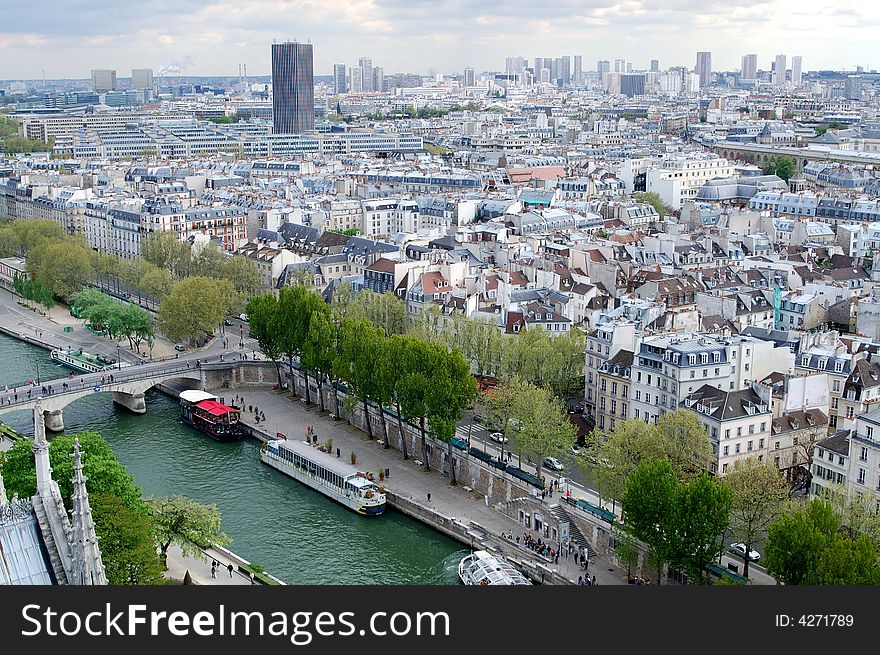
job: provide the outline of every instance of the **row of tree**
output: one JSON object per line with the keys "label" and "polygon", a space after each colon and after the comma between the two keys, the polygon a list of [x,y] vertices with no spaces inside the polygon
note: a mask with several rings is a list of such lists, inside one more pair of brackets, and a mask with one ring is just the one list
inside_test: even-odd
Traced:
{"label": "row of tree", "polygon": [[[74,439],[78,437],[83,455],[82,460],[96,530],[109,583],[116,585],[158,584],[163,582],[164,558],[172,542],[179,545],[185,554],[199,554],[199,549],[209,545],[228,545],[230,540],[221,530],[221,515],[215,505],[207,506],[182,496],[146,500],[130,475],[100,434],[91,432],[58,436],[50,442],[49,453],[53,476],[58,483],[65,506],[71,508],[73,465],[71,455]],[[31,440],[21,440],[0,457],[0,468],[8,492],[23,498],[36,494],[36,474]]]}
{"label": "row of tree", "polygon": [[[283,384],[281,362],[286,361],[291,370],[298,367],[306,375],[305,398],[310,403],[309,379],[314,378],[319,388],[319,406],[324,411],[324,391],[328,384],[334,391],[335,415],[340,416],[339,383],[346,384],[350,412],[355,402],[363,402],[369,438],[374,438],[371,412],[379,416],[385,447],[389,446],[386,408],[394,407],[399,430],[403,434],[403,420],[420,427],[423,459],[428,467],[426,434],[447,443],[451,461],[451,441],[455,433],[455,423],[476,395],[476,385],[467,362],[458,351],[437,343],[406,334],[392,333],[360,316],[347,304],[328,306],[319,295],[300,286],[282,289],[277,298],[271,293],[255,297],[247,305],[251,335],[257,339],[263,353],[274,362],[278,371],[279,386]],[[370,297],[366,297],[352,302],[367,303]],[[403,440],[403,457],[409,457]],[[451,481],[455,483],[455,471],[451,470]]]}
{"label": "row of tree", "polygon": [[[55,297],[68,301],[90,283],[138,299],[138,305],[145,298],[160,304],[160,327],[172,340],[194,340],[214,331],[215,326],[229,313],[240,313],[248,300],[263,289],[260,273],[254,263],[246,257],[229,257],[211,243],[197,250],[171,233],[158,232],[147,235],[141,245],[143,256],[127,259],[90,249],[82,236],[67,236],[57,222],[42,220],[8,222],[0,226],[0,256],[27,256],[27,267],[35,283]],[[43,304],[50,299],[45,293],[35,300]],[[163,313],[162,306],[167,300],[169,306]]]}
{"label": "row of tree", "polygon": [[517,378],[549,389],[556,395],[565,398],[582,389],[585,334],[577,328],[556,336],[542,329],[525,329],[514,335],[503,334],[496,322],[478,318],[469,318],[457,313],[446,315],[437,305],[429,305],[416,315],[409,314],[403,301],[389,293],[377,294],[367,290],[356,293],[347,285],[342,285],[334,291],[333,308],[342,317],[363,318],[382,328],[387,335],[408,334],[445,345],[448,349],[458,349],[469,363],[472,372],[481,378],[490,377],[506,380]]}
{"label": "row of tree", "polygon": [[54,298],[52,292],[47,288],[38,282],[28,277],[20,275],[16,275],[13,280],[13,291],[27,301],[35,302],[45,307],[47,310],[54,306]]}
{"label": "row of tree", "polygon": [[152,345],[154,334],[152,319],[147,311],[131,303],[121,303],[93,287],[76,293],[73,298],[75,311],[79,318],[87,319],[95,331],[106,331],[111,338],[118,340],[128,338],[130,349],[138,351],[143,340]]}

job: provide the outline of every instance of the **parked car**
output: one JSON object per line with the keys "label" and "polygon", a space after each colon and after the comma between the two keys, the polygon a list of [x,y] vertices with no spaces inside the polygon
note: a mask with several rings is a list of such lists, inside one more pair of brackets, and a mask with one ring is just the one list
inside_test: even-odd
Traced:
{"label": "parked car", "polygon": [[183,344],[179,343],[174,346],[175,350],[179,352],[185,352],[187,347]]}
{"label": "parked car", "polygon": [[231,326],[233,325],[233,321],[229,319],[224,319],[224,322],[223,322],[225,326]]}
{"label": "parked car", "polygon": [[542,461],[542,466],[549,469],[556,471],[560,471],[564,470],[564,466],[559,460],[554,457],[545,457]]}
{"label": "parked car", "polygon": [[[746,549],[745,543],[731,543],[728,548],[729,552],[735,554],[741,558],[745,557]],[[757,551],[750,549],[748,557],[750,561],[756,561],[760,560],[761,556]]]}
{"label": "parked car", "polygon": [[501,432],[492,432],[489,436],[492,441],[499,443],[508,443],[509,439]]}
{"label": "parked car", "polygon": [[580,455],[582,451],[583,450],[581,446],[577,444],[573,444],[570,448],[570,452],[574,455]]}
{"label": "parked car", "polygon": [[242,321],[247,322],[249,321],[249,318],[247,314],[242,313],[242,314],[239,315],[239,319]]}

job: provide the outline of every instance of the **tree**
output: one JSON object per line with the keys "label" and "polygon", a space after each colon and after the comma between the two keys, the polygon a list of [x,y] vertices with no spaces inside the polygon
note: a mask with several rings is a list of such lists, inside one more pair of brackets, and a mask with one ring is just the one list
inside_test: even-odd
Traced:
{"label": "tree", "polygon": [[162,566],[157,554],[156,547],[152,532],[152,525],[147,510],[137,511],[125,506],[121,499],[112,493],[98,494],[90,494],[90,503],[100,544],[101,553],[109,584],[114,585],[138,585],[158,583],[162,577]]}
{"label": "tree", "polygon": [[188,243],[180,240],[173,234],[169,232],[151,232],[141,243],[141,249],[142,257],[160,269],[167,269],[175,278],[183,278],[190,274],[192,263],[192,250]]}
{"label": "tree", "polygon": [[720,484],[704,471],[695,480],[679,486],[675,498],[675,507],[672,518],[673,525],[670,543],[670,560],[685,571],[691,580],[704,580],[704,567],[718,557],[723,547],[721,538],[727,527],[732,503],[732,495],[729,489]]}
{"label": "tree", "polygon": [[[125,469],[102,436],[94,432],[84,432],[76,435],[56,435],[49,444],[49,456],[54,480],[58,483],[64,503],[69,507],[72,494],[73,460],[71,456],[74,446],[74,438],[78,438],[82,454],[83,471],[88,481],[87,487],[90,494],[112,493],[128,508],[137,509],[141,500],[141,491],[134,483],[134,479]],[[32,439],[24,439],[16,442],[14,446],[6,452],[2,467],[3,478],[9,493],[16,493],[21,497],[30,497],[36,493],[36,476]]]}
{"label": "tree", "polygon": [[373,439],[372,421],[370,419],[370,401],[377,397],[376,384],[377,378],[374,374],[373,368],[374,358],[382,347],[384,336],[381,330],[364,319],[347,319],[343,322],[340,333],[338,368],[341,378],[348,382],[350,394],[355,396],[364,404],[364,416],[369,439]]}
{"label": "tree", "polygon": [[768,462],[764,463],[750,457],[735,462],[722,481],[732,495],[732,503],[730,517],[730,528],[735,539],[745,544],[747,553],[743,556],[744,568],[744,576],[748,577],[750,560],[747,555],[755,544],[765,539],[769,527],[781,513],[788,496],[788,490],[784,479],[774,464]]}
{"label": "tree", "polygon": [[119,308],[121,324],[122,329],[117,336],[124,336],[128,338],[130,347],[133,351],[138,351],[141,343],[145,340],[149,340],[154,334],[152,321],[149,313],[140,307],[130,303],[122,304],[116,303]]}
{"label": "tree", "polygon": [[394,334],[403,334],[407,330],[409,319],[405,303],[390,293],[378,294],[368,290],[363,290],[354,297],[348,310],[382,328],[387,336]]}
{"label": "tree", "polygon": [[[301,360],[305,368],[316,372],[319,388],[319,403],[321,411],[325,411],[323,396],[324,381],[328,379],[335,383],[333,372],[333,364],[336,353],[336,328],[328,312],[317,312],[311,315],[308,333],[303,347]],[[334,411],[338,417],[338,394],[334,386],[334,394],[337,406]]]}
{"label": "tree", "polygon": [[433,437],[447,445],[447,455],[451,485],[456,485],[454,461],[451,441],[455,434],[456,423],[461,417],[463,409],[469,405],[477,393],[476,383],[470,372],[470,366],[458,350],[441,352],[437,350],[438,365],[430,381],[430,386],[426,404],[430,429]]}
{"label": "tree", "polygon": [[655,192],[637,192],[633,194],[633,199],[639,202],[648,204],[655,208],[661,220],[666,216],[666,206],[659,194]]}
{"label": "tree", "polygon": [[[150,584],[157,581],[158,562],[146,505],[141,497],[141,491],[100,434],[86,431],[77,435],[61,435],[53,438],[49,446],[49,457],[54,479],[58,484],[65,506],[71,507],[73,467],[72,453],[75,438],[79,439],[85,476],[97,535],[110,584]],[[36,493],[36,477],[32,439],[19,441],[0,458],[3,479],[9,493],[28,498]]]}
{"label": "tree", "polygon": [[173,285],[173,279],[170,271],[150,265],[141,279],[139,280],[137,288],[146,297],[160,304],[170,293]]}
{"label": "tree", "polygon": [[[91,258],[87,249],[78,242],[66,240],[40,246],[40,264],[33,269],[35,280],[50,290],[58,297],[69,299],[89,281],[93,278],[93,272]],[[30,256],[28,263],[30,268],[31,260]]]}
{"label": "tree", "polygon": [[684,480],[698,476],[702,472],[707,470],[714,456],[712,443],[696,413],[686,409],[680,409],[665,414],[658,419],[653,431],[654,437],[646,442],[646,457],[667,458],[672,465],[678,479]]}
{"label": "tree", "polygon": [[549,390],[527,383],[516,393],[511,413],[511,417],[517,421],[517,443],[520,450],[535,453],[537,461],[537,476],[541,478],[542,461],[545,457],[557,455],[567,451],[577,440],[577,430],[569,419],[567,412]]}
{"label": "tree", "polygon": [[281,328],[278,322],[278,301],[274,294],[269,293],[251,298],[248,302],[245,309],[249,319],[249,331],[259,344],[261,352],[271,359],[276,367],[279,388],[282,387],[282,379],[279,361],[283,354],[280,336]]}
{"label": "tree", "polygon": [[626,530],[621,528],[616,522],[612,527],[615,540],[615,555],[617,560],[620,565],[626,567],[628,579],[632,578],[632,571],[638,562],[638,549],[635,541],[630,533]]}
{"label": "tree", "polygon": [[661,583],[662,568],[672,554],[673,520],[678,482],[671,466],[667,461],[643,461],[630,476],[622,499],[623,523],[632,536],[646,544],[650,558],[657,568],[657,585]]}
{"label": "tree", "polygon": [[233,306],[233,310],[243,308],[248,300],[264,289],[260,272],[255,263],[247,257],[243,256],[226,257],[220,268],[219,275],[230,282],[238,295],[238,300]]}
{"label": "tree", "polygon": [[797,169],[795,161],[788,157],[775,157],[770,159],[763,169],[763,172],[768,175],[776,175],[786,182],[794,175]]}
{"label": "tree", "polygon": [[399,376],[395,385],[395,394],[400,412],[407,421],[419,420],[423,461],[428,471],[430,467],[427,452],[425,420],[428,412],[427,399],[430,389],[430,381],[435,369],[434,364],[437,360],[436,356],[445,346],[435,344],[419,338],[406,338],[403,343],[403,348],[395,359],[399,366]]}
{"label": "tree", "polygon": [[553,391],[566,401],[571,395],[574,389],[580,389],[583,393],[585,349],[586,338],[584,332],[579,329],[572,327],[568,332],[552,339],[552,345],[557,352],[560,366],[558,375],[553,384]]}
{"label": "tree", "polygon": [[230,542],[229,537],[221,531],[221,515],[216,505],[206,505],[180,495],[148,500],[153,526],[153,531],[164,559],[171,544],[175,543],[180,547],[184,555],[199,555],[202,549],[211,546],[227,546]]}
{"label": "tree", "polygon": [[194,341],[207,335],[212,335],[217,325],[228,314],[231,289],[227,281],[201,277],[193,277],[176,282],[169,295],[160,306],[158,314],[158,327],[172,340],[185,340]]}

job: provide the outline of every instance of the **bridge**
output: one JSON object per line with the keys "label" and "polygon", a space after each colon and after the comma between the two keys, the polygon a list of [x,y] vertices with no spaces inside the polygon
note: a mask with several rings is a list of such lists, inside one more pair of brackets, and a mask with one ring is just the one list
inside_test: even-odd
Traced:
{"label": "bridge", "polygon": [[0,415],[12,412],[35,408],[38,402],[44,413],[46,429],[57,432],[64,429],[62,409],[67,405],[83,397],[99,393],[110,393],[114,402],[137,414],[146,414],[145,392],[155,385],[172,380],[191,380],[204,389],[205,371],[203,367],[216,368],[217,358],[211,358],[215,364],[201,364],[197,361],[185,359],[123,367],[109,371],[71,376],[42,382],[38,384],[25,384],[0,394]]}
{"label": "bridge", "polygon": [[802,171],[807,161],[823,161],[856,164],[880,164],[880,153],[799,147],[791,147],[752,143],[738,143],[719,140],[713,144],[702,144],[715,151],[720,157],[732,160],[743,160],[756,165],[762,166],[770,162],[774,158],[783,156],[788,157],[795,161],[798,171]]}

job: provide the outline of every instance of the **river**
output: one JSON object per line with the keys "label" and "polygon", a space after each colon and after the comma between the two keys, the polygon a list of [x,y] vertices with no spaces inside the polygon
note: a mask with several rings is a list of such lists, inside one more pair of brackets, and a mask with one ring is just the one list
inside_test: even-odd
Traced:
{"label": "river", "polygon": [[[218,443],[180,422],[178,401],[156,391],[147,392],[147,415],[134,415],[113,404],[107,393],[81,399],[63,409],[66,432],[100,431],[147,497],[182,494],[205,503],[216,503],[223,516],[223,530],[233,539],[229,548],[290,584],[453,584],[457,582],[456,563],[466,553],[458,543],[393,510],[375,519],[360,516],[261,463],[259,459],[259,443],[250,438],[236,443]],[[0,385],[14,385],[38,376],[43,380],[61,377],[68,372],[52,363],[47,351],[0,334]],[[26,435],[34,433],[29,412],[3,415],[2,420]]]}

